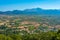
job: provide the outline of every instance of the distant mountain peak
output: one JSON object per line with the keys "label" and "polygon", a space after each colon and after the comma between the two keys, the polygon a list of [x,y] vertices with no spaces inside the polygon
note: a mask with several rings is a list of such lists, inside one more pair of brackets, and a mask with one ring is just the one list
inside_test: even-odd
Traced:
{"label": "distant mountain peak", "polygon": [[10,15],[11,14],[12,15],[17,14],[15,15],[19,14],[20,16],[20,14],[25,15],[30,14],[28,15],[33,15],[31,14],[35,15],[39,14],[37,15],[60,15],[60,10],[47,10],[40,8],[33,8],[31,9],[27,9],[22,11],[20,10],[16,10],[3,12],[0,11],[0,14],[6,14]]}

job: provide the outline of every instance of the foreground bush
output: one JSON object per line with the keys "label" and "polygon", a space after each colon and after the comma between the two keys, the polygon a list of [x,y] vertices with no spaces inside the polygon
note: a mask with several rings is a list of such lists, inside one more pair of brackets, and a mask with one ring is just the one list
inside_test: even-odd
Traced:
{"label": "foreground bush", "polygon": [[0,40],[60,40],[60,31],[56,32],[43,32],[30,34],[31,33],[22,34],[24,35],[18,34],[10,34],[8,35],[0,34]]}

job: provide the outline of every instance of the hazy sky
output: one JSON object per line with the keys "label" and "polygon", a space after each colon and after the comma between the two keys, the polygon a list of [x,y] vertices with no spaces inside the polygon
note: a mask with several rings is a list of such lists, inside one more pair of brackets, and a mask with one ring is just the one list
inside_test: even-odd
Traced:
{"label": "hazy sky", "polygon": [[37,7],[45,9],[60,9],[60,0],[0,0],[0,11],[1,11],[14,10],[21,10],[26,9],[37,8]]}

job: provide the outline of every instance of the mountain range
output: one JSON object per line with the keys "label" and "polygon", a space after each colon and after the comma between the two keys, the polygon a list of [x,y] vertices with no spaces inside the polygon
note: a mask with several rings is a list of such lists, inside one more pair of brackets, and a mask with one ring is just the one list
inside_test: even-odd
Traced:
{"label": "mountain range", "polygon": [[51,9],[47,9],[37,8],[34,8],[30,9],[26,9],[22,11],[23,10],[19,10],[7,11],[4,12],[0,11],[1,16],[2,15],[60,15],[60,10],[58,9],[53,9],[55,10]]}

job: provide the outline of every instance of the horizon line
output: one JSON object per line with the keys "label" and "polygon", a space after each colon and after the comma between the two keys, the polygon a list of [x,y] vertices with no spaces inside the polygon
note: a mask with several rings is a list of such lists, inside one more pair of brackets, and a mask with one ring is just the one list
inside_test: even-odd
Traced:
{"label": "horizon line", "polygon": [[[2,12],[5,12],[5,11],[14,11],[14,10],[20,10],[20,11],[29,10],[29,9],[36,9],[39,8],[39,9],[43,9],[43,10],[60,10],[60,8],[59,9],[49,8],[49,9],[46,8],[39,8],[39,7],[36,7],[36,8],[26,8],[26,9],[13,9],[13,10],[5,10],[5,11],[2,11]],[[0,12],[1,12],[1,11]]]}

